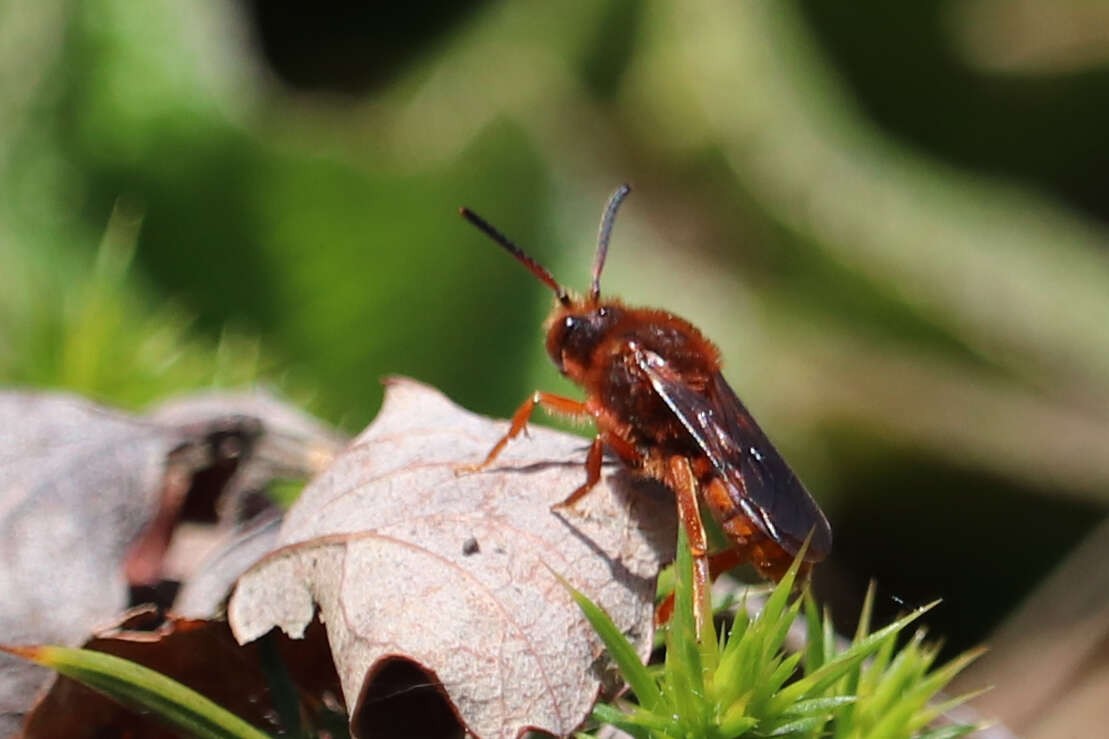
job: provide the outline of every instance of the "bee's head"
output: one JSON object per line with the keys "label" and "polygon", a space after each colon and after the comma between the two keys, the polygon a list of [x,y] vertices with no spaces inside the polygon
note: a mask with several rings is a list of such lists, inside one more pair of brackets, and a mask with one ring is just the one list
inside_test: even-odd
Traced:
{"label": "bee's head", "polygon": [[577,304],[572,302],[569,306],[558,306],[549,320],[547,327],[546,349],[552,360],[561,373],[577,380],[591,364],[594,349],[601,343],[623,316],[624,308],[614,302]]}

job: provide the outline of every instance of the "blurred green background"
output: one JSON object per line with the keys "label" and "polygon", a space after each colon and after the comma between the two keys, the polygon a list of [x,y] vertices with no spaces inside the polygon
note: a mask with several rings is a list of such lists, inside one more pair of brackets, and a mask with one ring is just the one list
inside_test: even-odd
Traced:
{"label": "blurred green background", "polygon": [[836,554],[817,576],[818,588],[847,626],[869,578],[878,577],[885,613],[943,596],[929,623],[953,651],[980,642],[1102,520],[1109,497],[1109,10],[1096,1],[832,2],[669,2],[321,4],[310,12],[262,2],[44,2],[0,5],[0,375],[7,384],[69,389],[130,408],[191,388],[263,382],[353,433],[373,419],[385,374],[407,374],[435,385],[469,408],[504,417],[535,387],[573,393],[546,361],[540,328],[551,293],[456,215],[460,204],[472,207],[520,243],[572,288],[586,286],[599,213],[609,192],[626,180],[635,188],[617,222],[604,289],[631,302],[664,306],[693,321],[722,347],[730,380],[829,513],[836,533]]}

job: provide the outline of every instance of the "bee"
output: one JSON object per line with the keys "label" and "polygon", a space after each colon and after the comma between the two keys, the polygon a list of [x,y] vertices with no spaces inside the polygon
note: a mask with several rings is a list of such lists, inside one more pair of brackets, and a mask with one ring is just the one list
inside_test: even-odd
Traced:
{"label": "bee", "polygon": [[[592,419],[598,430],[585,459],[586,480],[555,508],[569,508],[599,481],[606,448],[636,473],[663,483],[675,494],[679,521],[686,531],[694,561],[694,603],[699,607],[710,579],[746,560],[765,577],[778,581],[807,541],[803,569],[827,557],[833,536],[826,517],[722,375],[719,349],[688,321],[661,309],[630,307],[617,299],[601,297],[600,282],[616,212],[631,189],[624,184],[610,197],[601,220],[590,290],[585,296],[573,295],[525,252],[468,208],[459,213],[513,256],[554,292],[558,302],[546,323],[546,351],[560,372],[585,390],[584,402],[537,390],[516,410],[509,428],[481,463],[464,468],[472,472],[489,467],[509,442],[524,429],[536,406],[561,414]],[[710,557],[698,503],[706,505],[732,546]]]}

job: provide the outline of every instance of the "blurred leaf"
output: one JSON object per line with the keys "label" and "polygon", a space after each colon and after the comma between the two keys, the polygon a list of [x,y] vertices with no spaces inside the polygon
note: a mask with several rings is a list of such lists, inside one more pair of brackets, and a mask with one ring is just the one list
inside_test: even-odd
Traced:
{"label": "blurred leaf", "polygon": [[[0,555],[0,641],[77,644],[127,608],[135,589],[155,586],[164,578],[176,578],[189,591],[191,577],[201,571],[210,588],[203,608],[196,596],[188,606],[207,618],[226,597],[231,583],[262,551],[246,562],[227,558],[220,564],[173,554],[181,540],[179,526],[185,518],[203,519],[227,539],[242,543],[245,530],[273,511],[262,502],[247,499],[276,475],[305,477],[325,465],[340,443],[324,426],[272,398],[256,394],[179,398],[150,416],[133,416],[68,395],[11,391],[0,392],[0,537],[5,543]],[[0,671],[0,734],[27,709],[46,676],[42,670],[8,660]]]}
{"label": "blurred leaf", "polygon": [[1109,63],[1109,8],[1096,0],[1065,0],[1048,4],[1031,1],[971,0],[951,6],[951,26],[964,56],[974,63],[989,70],[1010,73],[1040,75],[1070,73],[1096,69]]}

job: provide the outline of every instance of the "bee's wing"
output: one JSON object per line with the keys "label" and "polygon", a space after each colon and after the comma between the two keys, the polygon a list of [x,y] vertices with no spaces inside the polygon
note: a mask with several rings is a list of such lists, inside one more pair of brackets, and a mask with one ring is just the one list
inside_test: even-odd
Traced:
{"label": "bee's wing", "polygon": [[653,388],[683,425],[697,445],[707,456],[736,499],[736,503],[761,530],[791,554],[796,554],[807,536],[812,535],[806,559],[813,562],[823,559],[831,549],[831,528],[822,511],[780,455],[720,373],[713,375],[704,391],[693,390],[658,354],[638,348],[635,353],[638,365],[647,376]]}

